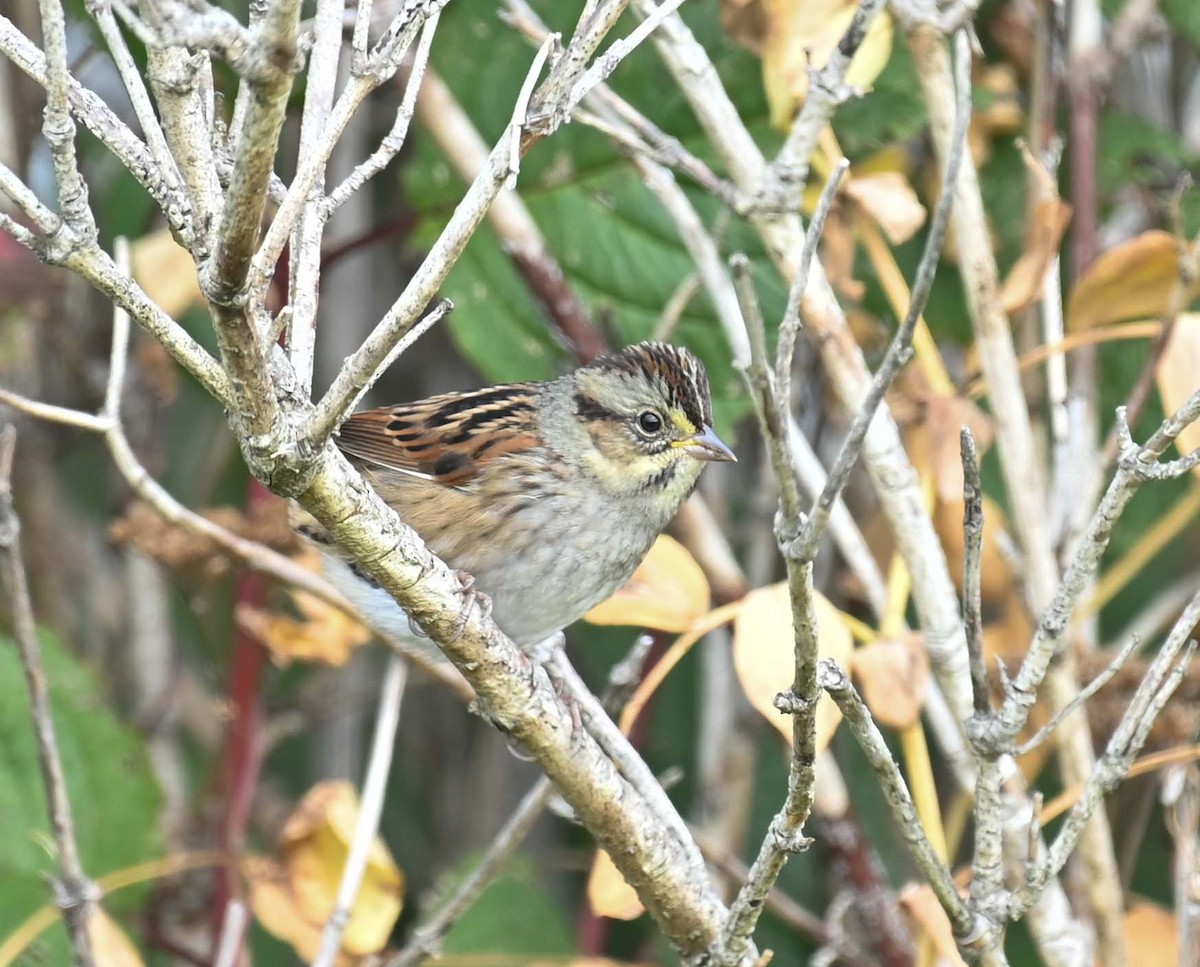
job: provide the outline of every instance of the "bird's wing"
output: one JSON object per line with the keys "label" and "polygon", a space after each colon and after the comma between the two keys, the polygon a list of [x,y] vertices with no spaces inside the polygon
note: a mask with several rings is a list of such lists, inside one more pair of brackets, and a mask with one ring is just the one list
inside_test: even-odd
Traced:
{"label": "bird's wing", "polygon": [[536,384],[510,384],[467,393],[447,394],[412,403],[394,405],[353,413],[342,426],[336,441],[342,451],[357,461],[458,488],[471,482],[486,463],[501,456],[530,449],[539,445],[534,405]]}

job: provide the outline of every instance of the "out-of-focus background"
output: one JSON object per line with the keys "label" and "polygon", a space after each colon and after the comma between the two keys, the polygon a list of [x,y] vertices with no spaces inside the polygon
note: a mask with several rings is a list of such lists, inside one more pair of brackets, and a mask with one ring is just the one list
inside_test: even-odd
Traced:
{"label": "out-of-focus background", "polygon": [[[135,500],[97,436],[5,413],[20,429],[14,480],[30,579],[86,870],[95,877],[226,843],[233,823],[252,852],[272,855],[287,817],[318,782],[361,782],[385,652],[340,616],[250,573]],[[710,370],[718,432],[738,451],[739,464],[708,469],[700,493],[741,568],[691,602],[701,613],[782,579],[771,526],[776,502],[747,397],[716,315],[675,226],[629,161],[600,132],[572,123],[524,159],[519,190],[563,276],[547,280],[519,263],[488,224],[474,238],[443,290],[456,307],[379,382],[368,401],[379,404],[505,381],[550,378],[579,362],[568,318],[584,319],[590,337],[611,347],[659,336],[695,349]],[[1172,211],[1180,177],[1200,165],[1200,9],[1186,0],[1164,0],[1118,61],[1099,114],[1094,166],[1072,166],[1069,144],[1058,182],[1065,200],[1090,176],[1099,206],[1091,253],[1066,245],[1061,269],[1068,292],[1094,255],[1158,230],[1197,230],[1200,195],[1188,191]],[[389,935],[394,947],[476,859],[538,773],[446,689],[415,673],[406,693],[381,833],[403,877],[403,909]],[[667,677],[635,724],[634,740],[732,884],[782,799],[787,768],[785,742],[748,702],[732,658],[733,625],[708,634]],[[871,94],[838,110],[833,128],[860,190],[836,209],[821,253],[869,361],[878,361],[896,319],[859,221],[867,217],[911,280],[938,177],[912,57],[898,34],[876,57]],[[341,210],[325,235],[315,384],[321,389],[395,298],[460,197],[465,183],[434,137],[445,116],[424,105],[401,157]],[[642,963],[673,962],[649,920],[600,917],[585,892],[595,853],[590,836],[552,812],[445,942],[445,964],[582,963],[585,955]],[[282,504],[249,480],[222,414],[145,333],[135,332],[123,413],[137,457],[177,500],[277,549],[298,554]],[[971,140],[1002,273],[1038,245],[1031,173],[1017,140],[1031,135],[1047,26],[1060,5],[1011,0],[981,4]],[[84,284],[0,235],[0,384],[37,400],[94,411],[104,397],[112,307]],[[913,873],[856,746],[840,732],[830,743],[849,789],[849,810],[813,817],[814,846],[787,866],[779,890],[819,916],[847,897],[850,920],[885,914]],[[1131,572],[1110,584],[1092,636],[1099,645],[1119,642],[1136,627],[1152,641],[1194,587],[1200,557],[1194,481],[1157,484],[1132,504],[1105,560]],[[692,0],[683,9],[752,132],[769,155],[780,145],[811,36],[766,0]],[[964,417],[987,433],[986,406],[967,403],[978,370],[952,239],[925,315],[959,395],[935,399],[917,377],[903,378],[888,401],[906,430],[914,464],[928,475],[938,528],[954,571],[962,557],[961,505],[936,484]],[[0,943],[47,898],[40,875],[49,867],[43,803],[19,662],[0,646]],[[503,133],[533,49],[482,0],[449,4],[433,45],[432,70],[489,146]],[[140,281],[205,346],[215,347],[189,258],[174,248],[141,188],[84,132],[79,145],[105,247],[127,235]],[[200,864],[117,891],[108,906],[150,964],[207,963],[222,879]],[[1122,873],[1153,933],[1169,934],[1172,802],[1156,774],[1126,785],[1113,800]],[[993,652],[1017,657],[1032,631],[1018,594],[995,455],[985,459],[991,554],[985,561],[985,618]],[[47,198],[54,192],[48,152],[40,131],[42,93],[9,63],[0,61],[0,156]],[[621,65],[611,85],[671,137],[713,162],[696,120],[649,45]],[[724,253],[749,252],[769,328],[777,326],[786,294],[748,226],[707,190],[679,179]],[[1158,315],[1166,294],[1139,303],[1130,291],[1158,285],[1152,260],[1127,264],[1067,326],[1075,335]],[[846,416],[830,403],[819,364],[801,336],[798,422],[827,463],[835,453]],[[68,30],[73,72],[132,124],[124,89],[78,0]],[[1200,317],[1184,316],[1134,436],[1195,386]],[[1099,343],[1098,411],[1106,428],[1148,360],[1144,332]],[[567,632],[570,656],[597,691],[643,630],[581,623]],[[383,88],[347,129],[330,168],[335,182],[371,151],[391,125],[403,88]],[[842,611],[874,625],[863,591],[831,546],[818,558],[817,585]],[[766,914],[759,943],[782,964],[802,964],[818,943],[778,909]],[[1197,681],[1193,674],[1151,740],[1159,750],[1195,741]],[[883,568],[892,547],[866,482],[856,481],[847,499]],[[297,954],[269,923],[251,928],[256,964],[293,963]],[[1098,744],[1120,714],[1130,686],[1117,681],[1090,708]],[[22,964],[66,964],[65,934],[56,926],[27,947]],[[3,12],[31,37],[39,33],[35,0],[7,0]],[[551,29],[570,30],[578,3],[535,3]],[[1013,311],[1019,349],[1029,352],[1043,339],[1020,307]],[[953,845],[964,844],[960,802],[941,802]],[[1042,371],[1031,365],[1026,389],[1035,414],[1045,413]],[[1067,126],[1072,73],[1048,116]],[[652,664],[678,636],[671,628],[653,631]],[[294,158],[300,92],[280,157]],[[1050,797],[1063,789],[1052,772],[1029,767]],[[1176,528],[1144,544],[1143,537],[1171,510]],[[1016,928],[1014,963],[1032,956]],[[217,75],[226,111],[234,78]],[[561,295],[573,293],[580,305],[564,314]],[[1052,57],[1067,58],[1065,34]],[[1102,4],[1111,19],[1126,5]]]}

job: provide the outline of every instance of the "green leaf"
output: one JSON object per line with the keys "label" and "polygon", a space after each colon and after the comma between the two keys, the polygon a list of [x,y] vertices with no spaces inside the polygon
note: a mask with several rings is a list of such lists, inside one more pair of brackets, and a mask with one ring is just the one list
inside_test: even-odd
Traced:
{"label": "green leaf", "polygon": [[[598,134],[572,122],[524,158],[520,178],[521,194],[570,284],[596,321],[609,325],[613,343],[632,343],[652,335],[667,299],[695,268],[673,222],[626,161]],[[457,306],[448,325],[460,349],[492,381],[546,378],[569,366],[540,307],[486,225],[474,236],[443,289]],[[435,64],[485,139],[493,142],[502,132],[534,52],[489,10],[470,5],[450,6],[443,18],[434,52]],[[649,117],[696,152],[704,152],[705,139],[692,113],[648,44],[619,66],[611,84]],[[672,340],[696,350],[709,370],[718,429],[726,432],[749,405],[729,362],[729,347],[710,300],[701,294],[690,303]],[[751,56],[733,46],[719,28],[715,6],[689,5],[688,22],[715,57],[718,70],[755,134],[767,143],[778,138],[768,130],[759,66]],[[415,159],[404,171],[406,193],[422,216],[412,240],[427,248],[440,232],[464,188],[426,136],[414,137]],[[764,312],[773,325],[782,314],[785,293],[774,272],[759,273]],[[762,259],[759,241],[745,225],[732,225],[724,241],[725,254],[741,249]],[[571,11],[545,1],[538,5],[551,28],[569,31]],[[697,191],[691,197],[709,226],[718,214],[713,201]],[[626,17],[613,34],[626,33],[635,22]]]}
{"label": "green leaf", "polygon": [[905,43],[897,42],[885,67],[866,96],[844,104],[835,115],[833,125],[842,148],[851,159],[859,159],[897,141],[909,140],[921,133],[927,122],[927,114],[911,53]]}
{"label": "green leaf", "polygon": [[1194,0],[1163,0],[1161,8],[1163,15],[1174,31],[1186,38],[1195,46],[1200,47],[1200,5]]}
{"label": "green leaf", "polygon": [[[529,865],[515,861],[509,863],[509,869],[489,885],[450,932],[443,944],[444,955],[475,953],[539,956],[569,955],[576,952],[571,929],[564,910]],[[478,860],[473,858],[463,866],[460,878],[466,876]]]}
{"label": "green leaf", "polygon": [[[161,797],[139,737],[113,714],[93,676],[49,634],[41,635],[41,650],[50,693],[56,735],[84,871],[94,878],[160,854],[161,848],[156,823]],[[0,830],[0,939],[8,935],[26,916],[51,899],[49,883],[57,871],[23,670],[13,641],[0,638]],[[56,928],[38,941],[38,949],[55,951],[44,963],[68,963],[62,928]],[[129,902],[130,894],[116,894],[116,907]]]}
{"label": "green leaf", "polygon": [[1195,152],[1188,148],[1179,135],[1143,118],[1110,110],[1101,115],[1097,156],[1100,190],[1109,195],[1124,186],[1135,185],[1149,188],[1169,197],[1177,177],[1176,167],[1193,167],[1199,160]]}

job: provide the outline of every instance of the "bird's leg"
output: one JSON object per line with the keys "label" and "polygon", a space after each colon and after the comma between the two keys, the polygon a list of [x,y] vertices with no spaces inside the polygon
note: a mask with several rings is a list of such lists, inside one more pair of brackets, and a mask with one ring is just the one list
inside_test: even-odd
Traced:
{"label": "bird's leg", "polygon": [[565,634],[560,631],[523,650],[532,663],[539,664],[545,669],[559,698],[571,713],[573,732],[583,727],[582,712],[565,679],[556,669],[559,659],[565,661]]}
{"label": "bird's leg", "polygon": [[473,604],[478,604],[485,618],[491,615],[493,602],[490,596],[476,589],[474,576],[468,572],[460,569],[455,571],[454,575],[459,584],[458,593],[463,597],[463,603],[454,635],[454,639],[460,637],[469,619],[470,609]]}

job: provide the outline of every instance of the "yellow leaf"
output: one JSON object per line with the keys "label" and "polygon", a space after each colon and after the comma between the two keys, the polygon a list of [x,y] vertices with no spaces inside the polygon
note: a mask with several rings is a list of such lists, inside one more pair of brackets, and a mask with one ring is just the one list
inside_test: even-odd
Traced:
{"label": "yellow leaf", "polygon": [[622,920],[633,920],[640,916],[645,910],[635,891],[625,880],[614,864],[609,854],[603,850],[597,850],[587,884],[587,895],[594,913],[598,916]]}
{"label": "yellow leaf", "polygon": [[1002,300],[1006,312],[1012,315],[1040,301],[1046,276],[1058,252],[1061,240],[1072,216],[1072,207],[1055,197],[1040,201],[1034,211],[1028,231],[1025,250],[1012,268],[1003,285]]}
{"label": "yellow leaf", "polygon": [[189,253],[175,242],[168,229],[164,228],[141,237],[132,243],[130,253],[133,275],[151,299],[169,315],[177,316],[190,306],[203,301],[194,261]]}
{"label": "yellow leaf", "polygon": [[[280,833],[280,862],[254,858],[245,865],[251,888],[251,906],[265,929],[289,943],[305,960],[314,957],[323,927],[334,909],[337,891],[359,816],[359,799],[349,783],[329,782],[312,787]],[[385,844],[377,837],[372,844],[361,886],[343,935],[342,950],[357,958],[382,949],[401,910],[404,881]]]}
{"label": "yellow leaf", "polygon": [[1134,900],[1129,906],[1124,919],[1124,927],[1129,949],[1136,952],[1136,963],[1150,967],[1161,965],[1174,965],[1180,963],[1178,940],[1178,926],[1173,912],[1151,902]]}
{"label": "yellow leaf", "polygon": [[1185,255],[1191,257],[1191,247],[1165,231],[1153,229],[1111,249],[1099,256],[1076,285],[1070,297],[1067,315],[1067,329],[1075,331],[1133,318],[1164,315],[1177,299],[1182,309],[1198,291],[1196,285],[1183,292],[1180,282],[1180,261]]}
{"label": "yellow leaf", "polygon": [[102,909],[102,908],[96,907],[88,922],[88,934],[96,967],[144,967],[144,962],[139,953],[120,926]]}
{"label": "yellow leaf", "polygon": [[660,535],[628,582],[611,597],[593,608],[583,618],[592,624],[635,626],[670,632],[684,632],[709,610],[710,589],[702,570],[689,553],[679,542],[666,535]]}
{"label": "yellow leaf", "polygon": [[929,680],[929,661],[921,636],[914,634],[907,634],[900,638],[875,642],[857,650],[853,655],[852,670],[859,682],[865,701],[878,723],[899,730],[908,727],[918,722]]}
{"label": "yellow leaf", "polygon": [[892,245],[899,245],[910,239],[925,222],[926,211],[904,174],[894,171],[883,171],[876,174],[854,175],[845,182],[843,193],[857,204],[861,212],[876,221]]}
{"label": "yellow leaf", "polygon": [[966,967],[957,947],[949,919],[930,887],[926,884],[909,883],[899,891],[899,900],[905,913],[932,941],[941,961],[954,967]]}
{"label": "yellow leaf", "polygon": [[[1185,313],[1178,317],[1169,341],[1165,348],[1157,370],[1157,382],[1164,412],[1172,415],[1200,385],[1200,313]],[[1192,423],[1181,431],[1176,440],[1176,445],[1180,452],[1186,454],[1200,446],[1200,423]]]}
{"label": "yellow leaf", "polygon": [[[789,689],[794,679],[794,643],[790,596],[785,582],[751,591],[743,601],[734,626],[733,655],[736,673],[750,702],[790,743],[792,739],[792,718],[775,709],[774,702],[776,695]],[[819,657],[835,659],[843,668],[850,664],[853,650],[852,636],[835,607],[820,593],[814,591]],[[829,697],[822,694],[816,714],[816,742],[818,752],[826,747],[841,720],[841,713]]]}
{"label": "yellow leaf", "polygon": [[[824,66],[847,28],[858,6],[856,0],[768,0],[766,31],[762,49],[764,80],[772,125],[785,130],[807,94],[809,65],[820,68]],[[890,14],[885,11],[875,17],[845,76],[845,83],[853,88],[867,90],[886,65],[891,53],[894,25]]]}
{"label": "yellow leaf", "polygon": [[[311,963],[319,950],[323,925],[311,922],[299,914],[287,869],[283,864],[261,856],[247,856],[242,863],[242,872],[248,885],[249,901],[255,916],[265,930],[293,948],[303,961]],[[342,952],[337,959],[337,967],[348,967],[355,961]]]}

